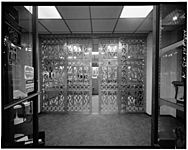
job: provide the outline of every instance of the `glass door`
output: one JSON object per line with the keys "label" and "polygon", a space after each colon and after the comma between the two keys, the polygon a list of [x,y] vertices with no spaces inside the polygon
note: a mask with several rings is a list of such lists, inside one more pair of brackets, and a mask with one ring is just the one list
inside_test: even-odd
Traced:
{"label": "glass door", "polygon": [[185,84],[186,76],[185,74],[186,58],[185,54],[186,50],[185,44],[186,36],[186,5],[183,3],[173,4],[160,4],[160,38],[159,49],[160,47],[159,54],[159,105],[158,128],[158,132],[159,144],[161,148],[185,148],[185,144],[186,126],[185,118],[186,114],[185,109],[185,90],[186,82]]}
{"label": "glass door", "polygon": [[37,113],[38,95],[39,95],[37,87],[37,67],[36,42],[37,38],[32,36],[36,35],[36,17],[37,19],[36,7],[28,6],[15,5],[11,3],[3,3],[2,6],[3,11],[2,26],[3,30],[2,35],[3,42],[2,57],[2,108],[2,147],[21,147],[37,145],[38,143],[38,122]]}

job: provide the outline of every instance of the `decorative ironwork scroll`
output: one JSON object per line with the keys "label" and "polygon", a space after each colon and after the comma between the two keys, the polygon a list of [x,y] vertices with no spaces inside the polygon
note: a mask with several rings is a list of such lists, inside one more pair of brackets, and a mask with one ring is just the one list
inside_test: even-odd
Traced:
{"label": "decorative ironwork scroll", "polygon": [[41,51],[42,77],[43,107],[42,111],[63,112],[67,111],[70,112],[90,112],[91,108],[91,96],[92,92],[91,88],[91,61],[92,43],[90,40],[74,39],[70,39],[62,40],[59,38],[56,39],[52,38],[46,39],[41,39]]}
{"label": "decorative ironwork scroll", "polygon": [[43,98],[42,111],[53,112],[62,112],[66,111],[66,86],[67,82],[66,75],[66,60],[67,62],[66,56],[67,50],[66,46],[66,42],[55,39],[41,39],[41,66],[42,86],[42,92]]}
{"label": "decorative ironwork scroll", "polygon": [[140,39],[123,39],[119,42],[121,43],[120,62],[121,81],[119,85],[120,87],[120,112],[140,112],[144,111],[144,100],[145,102],[144,95],[144,72],[145,64],[144,60],[145,54],[145,47],[144,40]]}
{"label": "decorative ironwork scroll", "polygon": [[91,63],[92,59],[91,55],[92,49],[92,41],[90,40],[84,40],[72,39],[68,41],[67,48],[68,55],[67,78],[67,89],[68,107],[68,111],[71,112],[90,112],[91,110],[91,99],[92,85],[91,81],[92,76]]}
{"label": "decorative ironwork scroll", "polygon": [[100,75],[99,81],[100,79],[99,86],[99,107],[100,113],[107,113],[114,112],[118,112],[118,85],[117,81],[118,77],[118,53],[119,43],[117,38],[117,40],[109,39],[104,39],[99,41],[99,77]]}
{"label": "decorative ironwork scroll", "polygon": [[[69,39],[56,38],[58,39],[50,38],[41,39],[41,67],[43,102],[42,111],[79,112],[91,112],[92,78],[92,71],[91,67],[92,61],[92,41],[89,39],[67,38]],[[118,38],[114,39],[99,39],[99,44],[99,108],[100,113],[128,112],[139,112],[144,111],[144,72],[145,68],[144,64],[145,48],[144,40],[138,39],[125,39],[119,40]]]}

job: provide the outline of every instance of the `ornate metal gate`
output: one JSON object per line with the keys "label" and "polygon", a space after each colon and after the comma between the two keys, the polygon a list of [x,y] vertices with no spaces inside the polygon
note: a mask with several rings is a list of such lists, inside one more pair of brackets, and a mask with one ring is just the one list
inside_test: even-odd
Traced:
{"label": "ornate metal gate", "polygon": [[66,111],[67,107],[66,94],[66,84],[67,86],[66,79],[66,65],[67,61],[66,54],[66,42],[64,41],[60,41],[56,39],[43,39],[40,44],[41,50],[41,77],[42,85],[41,83],[42,89],[42,97],[43,101],[42,106],[42,111],[53,112],[59,111],[63,112]]}
{"label": "ornate metal gate", "polygon": [[72,111],[72,112],[76,111],[83,112],[91,112],[91,105],[92,85],[92,79],[91,81],[92,76],[91,63],[92,59],[91,55],[92,49],[92,41],[90,40],[69,40],[67,45],[68,51],[68,66],[67,75],[68,79],[67,84],[67,91],[68,107],[68,111]]}
{"label": "ornate metal gate", "polygon": [[122,40],[116,39],[104,39],[99,42],[99,83],[99,97],[100,101],[99,104],[99,109],[101,113],[121,112],[121,113],[126,112],[143,112],[145,109],[145,93],[144,89],[145,79],[145,39],[120,39]]}
{"label": "ornate metal gate", "polygon": [[120,88],[120,99],[121,103],[120,108],[120,112],[143,112],[145,109],[145,100],[144,96],[145,94],[144,90],[145,76],[145,61],[144,63],[145,57],[145,41],[142,39],[122,39],[120,43],[121,44],[120,49],[121,50],[120,55],[120,70],[121,74],[120,75],[121,81],[119,84]]}
{"label": "ornate metal gate", "polygon": [[[43,102],[42,107],[42,111],[74,112],[91,112],[92,78],[91,62],[92,60],[92,41],[88,39],[63,39],[45,38],[41,40],[41,74]],[[99,42],[99,109],[100,113],[129,112],[143,112],[145,109],[145,93],[144,89],[145,79],[145,39],[112,39],[100,39]]]}
{"label": "ornate metal gate", "polygon": [[111,113],[118,112],[118,54],[119,42],[118,40],[108,39],[104,39],[99,41],[99,109],[100,113]]}
{"label": "ornate metal gate", "polygon": [[43,102],[42,107],[42,111],[53,112],[57,111],[58,112],[91,112],[91,96],[92,92],[91,79],[91,62],[92,58],[91,57],[92,47],[91,40],[75,39],[66,39],[66,40],[50,38],[49,39],[43,38],[45,39],[41,39],[41,74]]}

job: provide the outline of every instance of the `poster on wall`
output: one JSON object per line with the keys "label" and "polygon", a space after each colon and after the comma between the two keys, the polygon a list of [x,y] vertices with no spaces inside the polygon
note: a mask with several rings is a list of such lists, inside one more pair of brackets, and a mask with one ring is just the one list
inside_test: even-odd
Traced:
{"label": "poster on wall", "polygon": [[31,66],[29,66],[25,65],[24,68],[24,77],[26,82],[26,86],[25,86],[27,94],[28,93],[34,91],[34,68]]}

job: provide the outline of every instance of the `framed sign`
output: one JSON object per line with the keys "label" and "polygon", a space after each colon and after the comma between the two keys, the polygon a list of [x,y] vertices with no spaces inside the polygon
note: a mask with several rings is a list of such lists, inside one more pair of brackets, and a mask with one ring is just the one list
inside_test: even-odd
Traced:
{"label": "framed sign", "polygon": [[24,68],[24,77],[26,81],[26,85],[25,88],[27,93],[34,91],[34,68],[30,66],[25,65]]}

